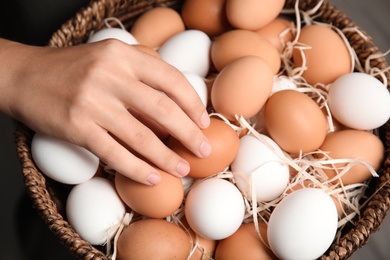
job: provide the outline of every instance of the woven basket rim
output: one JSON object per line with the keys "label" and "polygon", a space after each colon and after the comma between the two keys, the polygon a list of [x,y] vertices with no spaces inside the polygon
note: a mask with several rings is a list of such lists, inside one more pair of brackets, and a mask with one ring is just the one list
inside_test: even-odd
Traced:
{"label": "woven basket rim", "polygon": [[[60,208],[61,202],[48,183],[48,179],[40,171],[34,163],[30,151],[31,140],[34,132],[20,122],[15,131],[15,139],[17,146],[17,154],[21,163],[25,186],[34,206],[52,232],[74,255],[84,259],[108,259],[100,249],[81,239],[64,218]],[[105,18],[115,15],[125,22],[135,18],[144,11],[157,5],[176,6],[183,1],[154,1],[110,0],[91,1],[88,7],[82,9],[60,27],[53,35],[49,43],[49,47],[65,47],[79,44],[85,41],[88,33],[101,27]],[[325,259],[344,259],[349,257],[359,248],[366,244],[372,233],[378,230],[390,206],[390,154],[390,121],[380,128],[385,148],[385,159],[382,165],[380,178],[374,189],[381,188],[370,201],[361,213],[360,217],[356,222],[356,227],[343,234],[338,242],[334,242],[327,252],[320,258]],[[363,64],[370,54],[381,54],[380,50],[374,44],[371,37],[340,10],[325,0],[319,11],[322,20],[325,16],[327,21],[340,28],[354,26],[367,38],[365,39],[359,34],[351,32],[347,36],[352,46],[359,46],[361,52],[357,52],[360,60]],[[379,57],[370,61],[371,66],[386,69],[388,65],[384,57]],[[307,0],[299,3],[301,9],[307,10],[315,6],[319,1]],[[291,8],[296,1],[287,0],[285,5]],[[390,71],[386,75],[388,82],[387,90],[390,90]]]}

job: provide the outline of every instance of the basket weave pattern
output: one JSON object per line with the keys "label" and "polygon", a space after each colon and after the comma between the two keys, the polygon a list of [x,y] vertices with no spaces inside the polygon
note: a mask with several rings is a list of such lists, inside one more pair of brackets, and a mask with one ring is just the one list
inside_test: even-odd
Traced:
{"label": "basket weave pattern", "polygon": [[[64,204],[66,197],[66,189],[55,183],[45,178],[33,162],[30,149],[33,132],[24,125],[19,124],[15,132],[18,155],[21,161],[26,188],[34,206],[44,220],[48,227],[73,254],[82,259],[107,259],[102,250],[81,239],[65,219]],[[343,229],[339,240],[334,242],[327,252],[320,259],[346,259],[360,247],[367,243],[372,233],[378,230],[390,206],[390,122],[388,122],[378,130],[385,147],[385,159],[379,172],[381,177],[373,181],[367,191],[367,197],[375,194],[361,211],[361,215],[353,220],[355,224]],[[85,42],[91,32],[103,27],[105,18],[114,16],[118,18],[126,28],[130,28],[135,19],[145,11],[156,6],[167,6],[175,8],[179,8],[182,1],[166,1],[158,0],[154,1],[128,0],[97,0],[91,2],[88,7],[81,10],[71,19],[62,25],[60,29],[54,33],[49,43],[49,47],[67,47]],[[341,29],[351,27],[359,28],[363,35],[352,31],[345,33],[350,45],[355,49],[361,64],[365,64],[368,57],[373,54],[381,54],[370,37],[343,13],[333,6],[325,1],[318,11],[318,21],[329,23]],[[383,56],[370,60],[370,66],[383,70],[389,66]],[[308,10],[316,6],[319,0],[300,1],[299,6],[300,10]],[[287,0],[285,7],[294,8],[295,1]],[[386,76],[389,82],[387,88],[390,89],[390,74],[388,70]]]}

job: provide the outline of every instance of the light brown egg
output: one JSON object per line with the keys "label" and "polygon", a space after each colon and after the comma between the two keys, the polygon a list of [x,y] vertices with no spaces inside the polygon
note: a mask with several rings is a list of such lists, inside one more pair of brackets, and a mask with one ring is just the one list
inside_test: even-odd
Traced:
{"label": "light brown egg", "polygon": [[[310,46],[310,49],[304,50],[304,54],[307,68],[302,75],[310,85],[314,85],[317,83],[321,83],[326,85],[331,83],[341,76],[350,72],[351,70],[352,63],[350,54],[346,45],[340,36],[333,30],[329,27],[324,25],[315,24],[304,27],[301,31],[298,42],[305,45]],[[295,67],[301,67],[303,64],[303,59],[300,51],[296,48],[294,48],[293,57]]]}
{"label": "light brown egg", "polygon": [[292,154],[295,154],[311,152],[319,148],[322,144],[327,133],[328,126],[324,115],[316,102],[311,99],[308,95],[294,90],[282,90],[277,92],[270,97],[265,105],[265,125],[269,134],[274,141],[285,151]]}
{"label": "light brown egg", "polygon": [[227,19],[225,9],[225,0],[186,0],[183,4],[181,11],[181,15],[184,22],[188,29],[195,29],[200,30],[206,33],[209,37],[214,37],[232,28]]}
{"label": "light brown egg", "polygon": [[[367,163],[372,166],[374,170],[378,170],[384,157],[384,146],[380,139],[375,135],[367,131],[350,129],[342,130],[328,134],[320,148],[321,151],[327,152],[330,158],[335,159],[355,159]],[[345,185],[364,182],[366,180],[371,177],[371,174],[366,166],[358,164],[349,169],[341,178],[342,183]],[[332,179],[338,173],[334,170],[329,169],[324,169],[325,173]],[[337,167],[341,167],[347,163],[334,164]],[[338,179],[334,182],[337,183]]]}
{"label": "light brown egg", "polygon": [[226,11],[229,22],[236,28],[252,30],[256,30],[266,25],[274,19],[279,15],[285,3],[285,0],[244,0],[246,1],[238,0],[226,0]]}
{"label": "light brown egg", "polygon": [[277,17],[268,24],[256,31],[259,34],[264,37],[273,44],[280,53],[281,53],[286,45],[286,43],[291,42],[294,38],[294,29],[295,25],[292,21],[286,18],[282,17]]}
{"label": "light brown egg", "polygon": [[140,44],[148,46],[152,48],[156,48],[161,46],[164,42],[174,35],[185,30],[185,26],[183,21],[179,13],[172,8],[164,7],[157,7],[149,10],[144,13],[136,20],[131,29],[130,32],[137,40]]}
{"label": "light brown egg", "polygon": [[175,152],[186,160],[187,160],[191,168],[188,176],[195,178],[204,178],[220,172],[226,168],[234,159],[238,151],[239,145],[239,139],[237,134],[232,127],[227,124],[223,121],[219,119],[211,117],[211,122],[209,127],[202,130],[204,134],[209,141],[212,148],[211,154],[205,158],[199,158],[191,152],[176,139],[171,136],[168,138],[167,145],[169,147]]}
{"label": "light brown egg", "polygon": [[211,58],[214,65],[219,72],[230,62],[241,57],[251,55],[258,56],[268,62],[271,67],[273,73],[275,74],[279,71],[281,64],[280,56],[278,50],[264,37],[252,31],[235,29],[224,33],[214,40],[211,47]]}
{"label": "light brown egg", "polygon": [[274,80],[274,75],[268,63],[263,59],[257,56],[244,56],[233,61],[223,68],[216,78],[212,87],[211,94],[211,102],[216,112],[220,113],[233,122],[236,120],[234,115],[243,116],[246,120],[257,114],[261,109],[267,100],[271,92]]}
{"label": "light brown egg", "polygon": [[264,222],[260,222],[259,226],[261,238],[260,238],[255,229],[254,223],[247,223],[242,225],[234,234],[227,238],[220,241],[217,247],[215,255],[215,260],[225,260],[248,259],[259,259],[264,260],[273,259],[277,259],[273,252],[268,248],[267,235],[267,227]]}
{"label": "light brown egg", "polygon": [[126,205],[136,212],[147,217],[154,218],[163,218],[173,214],[181,205],[184,197],[184,188],[181,179],[174,176],[161,170],[158,170],[162,176],[162,180],[160,184],[153,186],[146,185],[135,181],[118,173],[115,176],[115,186],[119,195]]}
{"label": "light brown egg", "polygon": [[180,259],[187,259],[191,249],[190,237],[185,231],[175,224],[162,219],[144,219],[132,223],[123,230],[119,237],[117,247],[117,260],[144,259],[159,259],[163,260]]}

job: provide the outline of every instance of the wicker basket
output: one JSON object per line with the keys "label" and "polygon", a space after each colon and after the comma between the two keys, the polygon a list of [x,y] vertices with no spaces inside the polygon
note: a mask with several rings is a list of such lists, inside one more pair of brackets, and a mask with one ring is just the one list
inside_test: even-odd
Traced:
{"label": "wicker basket", "polygon": [[[32,200],[33,205],[38,211],[48,227],[69,250],[79,258],[88,259],[107,259],[102,248],[95,247],[80,238],[64,218],[64,204],[67,193],[67,188],[44,177],[34,163],[31,156],[30,147],[33,132],[24,125],[19,124],[15,133],[19,158],[21,160],[26,188]],[[385,159],[379,173],[381,177],[374,180],[366,192],[370,200],[362,210],[360,216],[355,217],[353,223],[342,229],[340,239],[334,242],[329,249],[321,258],[326,259],[345,259],[349,257],[359,248],[366,244],[372,233],[378,230],[390,205],[390,158],[389,154],[390,138],[390,121],[379,129],[380,137],[385,146]],[[149,9],[161,5],[179,8],[182,1],[176,1],[150,0],[146,1],[136,0],[97,0],[91,2],[89,6],[81,10],[70,20],[63,24],[61,28],[53,34],[48,46],[55,47],[63,47],[75,45],[85,42],[90,32],[104,26],[104,19],[113,16],[118,18],[126,28],[130,28],[137,16]],[[318,16],[316,20],[332,24],[340,29],[348,27],[357,27],[355,23],[335,7],[325,1],[317,12]],[[361,63],[364,64],[368,57],[373,54],[381,54],[368,35],[363,36],[355,31],[346,33],[347,39],[355,50]],[[383,70],[389,66],[383,56],[370,60],[371,67],[376,67]],[[308,10],[316,6],[318,0],[300,1],[299,6],[301,10]],[[295,0],[286,0],[286,7],[293,8]],[[387,72],[386,77],[390,83],[390,73]],[[364,30],[359,31],[365,34]]]}

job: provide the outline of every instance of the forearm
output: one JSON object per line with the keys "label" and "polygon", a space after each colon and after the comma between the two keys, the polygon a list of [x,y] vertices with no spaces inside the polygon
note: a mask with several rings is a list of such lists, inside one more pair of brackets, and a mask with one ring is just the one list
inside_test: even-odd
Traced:
{"label": "forearm", "polygon": [[31,51],[33,51],[34,47],[32,47],[0,38],[0,111],[11,117],[16,117],[15,105],[17,107],[17,96],[20,94],[18,88],[24,69],[29,66],[29,62],[28,62]]}

